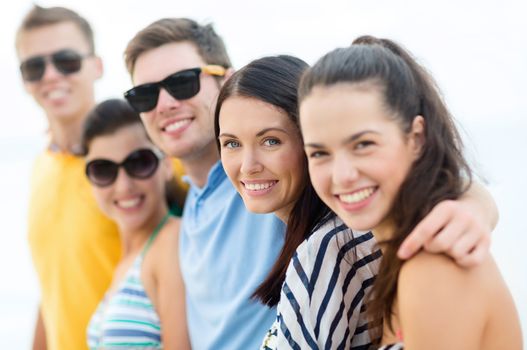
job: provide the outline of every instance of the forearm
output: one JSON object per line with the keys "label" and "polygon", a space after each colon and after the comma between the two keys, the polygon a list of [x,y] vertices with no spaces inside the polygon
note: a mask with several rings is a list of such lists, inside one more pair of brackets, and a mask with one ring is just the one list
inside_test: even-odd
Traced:
{"label": "forearm", "polygon": [[499,217],[498,209],[494,199],[486,188],[480,182],[472,182],[472,183],[465,195],[461,197],[461,200],[473,208],[473,212],[481,219],[481,223],[487,225],[490,231],[494,230],[497,224]]}
{"label": "forearm", "polygon": [[162,330],[163,348],[169,350],[182,350],[191,349],[187,326],[183,293],[178,292],[173,298],[177,300],[170,300],[167,298],[163,298],[164,300],[160,302],[160,310],[159,315],[161,324],[163,325]]}
{"label": "forearm", "polygon": [[39,307],[37,315],[37,318],[34,333],[32,349],[35,350],[46,350],[47,348],[47,343],[45,329],[44,321],[43,320],[40,307]]}

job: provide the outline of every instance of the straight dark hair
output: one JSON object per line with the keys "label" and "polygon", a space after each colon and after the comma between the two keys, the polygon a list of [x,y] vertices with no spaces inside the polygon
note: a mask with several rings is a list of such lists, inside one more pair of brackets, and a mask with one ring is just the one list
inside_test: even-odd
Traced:
{"label": "straight dark hair", "polygon": [[[219,122],[219,116],[223,104],[228,98],[237,96],[255,99],[269,104],[285,112],[294,124],[299,127],[297,90],[300,77],[308,65],[303,61],[295,57],[286,55],[263,57],[250,63],[235,73],[230,78],[221,89],[216,106],[214,125],[218,148],[221,152],[218,137],[220,133]],[[304,154],[304,172],[305,186],[295,203],[288,219],[284,245],[277,260],[263,283],[254,292],[253,297],[258,299],[263,303],[271,307],[277,305],[280,298],[281,289],[289,263],[299,245],[308,237],[319,222],[330,213],[329,209],[320,199],[312,187],[307,169],[307,159]],[[301,138],[300,129],[298,129],[298,137]],[[239,122],[243,122],[242,115]]]}
{"label": "straight dark hair", "polygon": [[359,84],[381,92],[385,108],[389,111],[404,133],[409,133],[415,116],[422,115],[425,121],[425,138],[422,152],[411,168],[400,188],[388,215],[393,219],[395,231],[391,239],[378,243],[384,246],[383,257],[380,268],[368,300],[368,313],[373,326],[370,330],[375,341],[380,341],[382,334],[382,327],[377,327],[384,317],[392,331],[393,306],[397,290],[398,276],[403,263],[397,256],[397,250],[406,237],[436,204],[446,199],[455,199],[465,192],[472,180],[471,171],[462,153],[462,143],[452,117],[441,97],[439,90],[432,78],[407,51],[393,41],[366,36],[362,36],[355,40],[351,47],[337,49],[323,56],[303,77],[300,84],[299,95],[300,101],[304,100],[316,86],[326,87],[342,83]]}
{"label": "straight dark hair", "polygon": [[98,137],[112,134],[124,127],[136,124],[142,124],[139,114],[129,105],[127,101],[119,99],[109,99],[98,104],[89,112],[83,126],[81,141],[82,151],[85,156],[88,153],[91,142]]}
{"label": "straight dark hair", "polygon": [[[109,99],[98,104],[90,111],[84,123],[81,139],[82,154],[87,155],[91,142],[98,137],[112,134],[125,127],[133,125],[139,125],[144,131],[146,139],[150,140],[149,136],[144,128],[139,114],[123,99]],[[173,208],[174,204],[183,209],[186,191],[180,187],[174,178],[166,183],[166,200],[169,208]]]}

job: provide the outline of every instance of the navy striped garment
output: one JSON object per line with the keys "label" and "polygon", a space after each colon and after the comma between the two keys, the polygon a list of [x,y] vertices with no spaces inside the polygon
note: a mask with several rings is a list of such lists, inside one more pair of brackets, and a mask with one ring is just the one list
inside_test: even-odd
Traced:
{"label": "navy striped garment", "polygon": [[313,234],[299,246],[288,267],[277,310],[277,318],[264,339],[261,349],[367,349],[371,344],[364,304],[365,298],[373,282],[380,263],[381,252],[375,245],[375,241],[371,232],[352,232],[336,215],[332,215],[318,225]]}
{"label": "navy striped garment", "polygon": [[402,343],[399,343],[395,344],[385,345],[378,349],[379,350],[403,350],[404,348]]}

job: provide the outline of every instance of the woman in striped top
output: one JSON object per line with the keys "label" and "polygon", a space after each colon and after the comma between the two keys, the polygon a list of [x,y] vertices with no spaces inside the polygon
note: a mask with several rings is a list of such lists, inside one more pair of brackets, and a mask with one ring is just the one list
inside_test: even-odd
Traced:
{"label": "woman in striped top", "polygon": [[93,187],[95,198],[101,210],[118,224],[122,245],[122,258],[117,267],[112,283],[91,319],[87,332],[89,349],[190,349],[186,327],[183,284],[178,267],[178,239],[179,221],[168,210],[173,201],[167,195],[167,183],[172,177],[172,164],[168,158],[164,158],[148,138],[138,114],[123,100],[109,100],[97,105],[87,118],[83,134],[83,144],[86,155],[86,174]]}
{"label": "woman in striped top", "polygon": [[[263,341],[262,349],[296,349],[341,348],[366,349],[371,343],[365,311],[364,300],[370,289],[377,271],[381,253],[375,246],[372,234],[367,231],[351,231],[318,197],[311,184],[298,123],[297,86],[301,75],[307,67],[306,63],[297,58],[289,56],[264,57],[252,62],[235,73],[221,89],[215,112],[215,128],[223,166],[249,211],[260,213],[274,212],[287,226],[284,247],[269,275],[253,295],[269,306],[277,306],[277,318]],[[455,229],[445,234],[455,241],[459,231]],[[457,214],[465,215],[473,209],[461,206]],[[435,216],[442,228],[451,223]],[[485,235],[480,229],[475,235],[479,239]]]}
{"label": "woman in striped top", "polygon": [[465,350],[522,349],[522,344],[518,316],[510,294],[491,256],[487,255],[479,265],[469,269],[461,268],[445,255],[420,252],[404,264],[396,255],[400,245],[424,217],[442,200],[461,198],[471,183],[471,171],[463,156],[460,138],[452,118],[429,74],[402,48],[392,41],[365,36],[357,39],[351,47],[335,50],[322,57],[304,76],[300,85],[300,116],[311,178],[318,194],[351,228],[362,230],[371,228],[383,252],[378,274],[372,288],[372,299],[368,298],[369,320],[384,320],[384,328],[372,329],[375,345],[383,344],[383,349],[401,349],[403,339],[405,349],[461,349]]}

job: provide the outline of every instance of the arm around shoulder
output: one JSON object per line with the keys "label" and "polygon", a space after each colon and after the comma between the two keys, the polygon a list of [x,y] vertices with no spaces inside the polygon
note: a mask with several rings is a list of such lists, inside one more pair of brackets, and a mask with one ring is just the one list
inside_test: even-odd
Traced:
{"label": "arm around shoulder", "polygon": [[481,214],[481,219],[483,224],[487,224],[490,231],[491,231],[496,227],[499,217],[499,212],[496,204],[494,199],[485,187],[481,183],[473,181],[467,192],[462,198],[462,200],[469,203],[473,205],[475,212]]}
{"label": "arm around shoulder", "polygon": [[498,211],[495,203],[489,192],[480,183],[472,183],[468,191],[456,200],[445,200],[437,204],[432,210],[412,231],[400,247],[398,254],[400,258],[406,259],[410,257],[422,247],[428,252],[437,253],[445,253],[455,259],[458,265],[467,267],[481,264],[487,256],[490,244],[490,236],[497,223],[498,217]]}

